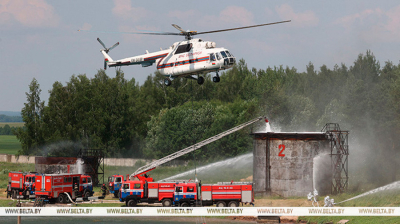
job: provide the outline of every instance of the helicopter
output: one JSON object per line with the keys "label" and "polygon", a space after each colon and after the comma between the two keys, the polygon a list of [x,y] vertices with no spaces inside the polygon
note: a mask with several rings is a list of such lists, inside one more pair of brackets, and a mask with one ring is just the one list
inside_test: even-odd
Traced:
{"label": "helicopter", "polygon": [[192,38],[196,35],[213,33],[237,30],[290,22],[291,20],[283,21],[270,23],[226,29],[201,32],[186,30],[175,24],[171,25],[181,32],[158,32],[154,33],[146,32],[123,32],[121,33],[152,35],[170,35],[185,36],[184,40],[174,43],[167,49],[150,53],[146,50],[145,54],[135,56],[117,60],[113,60],[108,53],[114,48],[119,45],[119,42],[108,48],[98,37],[97,40],[104,48],[100,50],[104,57],[104,69],[108,67],[114,67],[134,65],[142,65],[142,67],[147,67],[156,64],[157,68],[161,75],[165,76],[164,83],[166,86],[170,86],[175,78],[182,77],[193,79],[200,85],[204,83],[204,78],[202,75],[212,72],[217,74],[212,78],[213,82],[220,82],[220,77],[218,73],[221,70],[225,70],[233,67],[236,63],[236,59],[228,49],[221,47],[216,48],[216,43],[211,41],[204,41],[198,38]]}

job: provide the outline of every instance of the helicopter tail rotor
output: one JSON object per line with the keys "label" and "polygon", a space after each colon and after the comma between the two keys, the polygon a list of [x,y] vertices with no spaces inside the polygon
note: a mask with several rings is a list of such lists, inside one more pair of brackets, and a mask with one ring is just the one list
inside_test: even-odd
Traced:
{"label": "helicopter tail rotor", "polygon": [[101,38],[97,38],[98,42],[105,48],[100,51],[103,53],[103,54],[105,58],[104,63],[104,69],[108,68],[107,67],[107,62],[112,61],[111,57],[108,54],[108,52],[114,48],[119,45],[119,42],[116,43],[112,46],[108,48],[106,46],[100,39]]}

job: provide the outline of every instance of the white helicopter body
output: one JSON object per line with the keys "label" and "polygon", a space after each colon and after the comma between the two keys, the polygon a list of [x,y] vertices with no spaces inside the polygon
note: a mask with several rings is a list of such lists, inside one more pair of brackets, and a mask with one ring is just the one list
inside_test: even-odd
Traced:
{"label": "white helicopter body", "polygon": [[[185,41],[177,42],[172,45],[168,49],[136,56],[122,59],[114,61],[108,54],[105,49],[101,50],[108,67],[135,65],[142,65],[142,67],[147,67],[156,64],[158,72],[166,77],[165,85],[169,85],[169,80],[179,77],[186,77],[197,79],[193,77],[194,74],[201,78],[197,78],[199,85],[204,81],[200,75],[223,70],[233,67],[236,62],[235,57],[230,53],[228,49],[222,48],[216,48],[216,42],[203,41],[200,39],[192,39]],[[219,77],[217,76],[213,78],[214,83],[219,81]]]}
{"label": "white helicopter body", "polygon": [[191,39],[194,35],[228,31],[251,28],[282,23],[290,22],[290,20],[287,21],[283,21],[271,23],[228,29],[202,32],[192,31],[185,31],[177,25],[173,24],[171,25],[180,31],[180,33],[167,32],[157,33],[148,33],[125,32],[123,33],[154,35],[172,35],[185,36],[186,40],[175,43],[167,49],[159,51],[122,59],[118,60],[113,60],[108,54],[109,51],[119,45],[119,42],[115,44],[110,48],[106,48],[105,44],[98,38],[97,39],[104,48],[101,51],[105,59],[104,64],[104,70],[107,67],[113,67],[133,65],[142,65],[142,67],[146,67],[156,64],[158,71],[166,77],[164,81],[165,85],[169,86],[174,78],[181,77],[196,79],[199,85],[204,83],[204,78],[200,75],[212,72],[216,72],[216,76],[212,77],[214,82],[219,82],[220,78],[217,71],[228,69],[234,66],[236,62],[235,58],[226,48],[216,48],[216,43],[199,39]]}

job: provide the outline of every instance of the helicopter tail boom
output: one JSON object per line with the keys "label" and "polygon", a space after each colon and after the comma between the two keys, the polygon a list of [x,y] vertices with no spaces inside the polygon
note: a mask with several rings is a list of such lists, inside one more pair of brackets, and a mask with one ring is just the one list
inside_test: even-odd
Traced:
{"label": "helicopter tail boom", "polygon": [[103,55],[105,59],[105,61],[109,62],[113,62],[113,59],[107,54],[105,50],[101,50],[101,52]]}
{"label": "helicopter tail boom", "polygon": [[101,50],[101,52],[103,55],[105,59],[104,60],[104,69],[106,69],[108,64],[109,63],[114,62],[112,58],[107,54],[106,50]]}

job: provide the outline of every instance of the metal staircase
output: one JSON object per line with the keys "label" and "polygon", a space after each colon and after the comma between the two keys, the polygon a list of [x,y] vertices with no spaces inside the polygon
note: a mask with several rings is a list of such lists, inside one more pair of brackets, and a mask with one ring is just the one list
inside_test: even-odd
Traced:
{"label": "metal staircase", "polygon": [[171,154],[165,157],[148,164],[139,168],[135,172],[130,175],[130,178],[133,177],[143,174],[147,172],[156,168],[156,167],[168,162],[174,159],[189,153],[204,146],[224,137],[225,136],[235,132],[245,127],[263,119],[265,118],[263,117],[258,117],[258,118],[251,120],[233,128],[216,135],[200,142]]}

